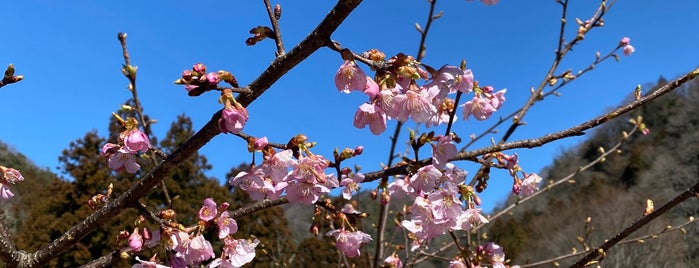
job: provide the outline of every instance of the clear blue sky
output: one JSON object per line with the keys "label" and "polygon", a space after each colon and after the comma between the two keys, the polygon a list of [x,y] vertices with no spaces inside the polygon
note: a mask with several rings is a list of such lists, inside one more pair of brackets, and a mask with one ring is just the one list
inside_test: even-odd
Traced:
{"label": "clear blue sky", "polygon": [[[0,89],[2,125],[0,139],[42,166],[55,169],[60,151],[92,129],[105,136],[108,118],[129,95],[127,81],[120,72],[122,59],[116,32],[126,32],[133,65],[138,65],[138,88],[146,113],[160,121],[153,128],[161,138],[178,114],[185,113],[192,117],[196,128],[201,127],[220,107],[217,93],[208,93],[196,98],[189,97],[183,88],[172,84],[182,71],[201,61],[212,70],[224,69],[234,73],[242,85],[249,83],[274,59],[274,44],[268,40],[252,47],[244,45],[250,28],[269,24],[262,1],[171,1],[167,4],[144,1],[50,1],[27,0],[5,2],[2,9],[3,40],[0,44],[0,66],[13,63],[26,80]],[[562,91],[563,95],[535,105],[513,139],[532,138],[580,123],[616,105],[639,84],[655,81],[661,75],[671,79],[699,65],[699,38],[695,35],[699,0],[639,1],[620,0],[606,18],[604,27],[595,29],[562,65],[562,69],[580,70],[593,60],[595,51],[608,52],[624,36],[629,36],[637,52],[618,63],[606,62]],[[524,103],[531,87],[539,83],[551,63],[559,26],[560,8],[554,1],[523,1],[503,0],[493,7],[472,1],[439,1],[437,9],[445,12],[443,17],[435,22],[427,44],[428,52],[423,62],[438,67],[444,64],[456,65],[464,58],[480,83],[508,89],[505,107],[493,116],[506,115]],[[359,130],[351,126],[355,109],[367,98],[361,94],[342,95],[334,87],[333,76],[342,59],[328,49],[322,49],[290,72],[249,108],[250,119],[244,131],[254,136],[268,136],[273,142],[285,142],[296,133],[303,133],[319,143],[316,152],[331,156],[332,149],[365,145],[365,154],[355,162],[368,171],[376,170],[386,160],[392,123],[385,135],[373,136],[367,129]],[[333,39],[357,52],[376,47],[390,55],[400,52],[416,54],[419,38],[413,23],[424,24],[428,8],[427,1],[365,1],[333,35]],[[335,1],[283,1],[282,35],[288,50],[314,28],[332,6]],[[202,150],[215,167],[209,175],[221,178],[233,166],[250,159],[241,140],[231,135],[219,135]],[[580,138],[552,143],[536,150],[516,150],[526,171],[535,172],[546,166],[561,149],[577,142]],[[511,179],[503,172],[493,173],[490,186],[483,198],[487,210],[510,191]],[[575,29],[572,18],[588,19],[595,7],[592,1],[571,1],[569,38]],[[454,129],[464,138],[489,126],[496,118],[485,122],[459,121]]]}

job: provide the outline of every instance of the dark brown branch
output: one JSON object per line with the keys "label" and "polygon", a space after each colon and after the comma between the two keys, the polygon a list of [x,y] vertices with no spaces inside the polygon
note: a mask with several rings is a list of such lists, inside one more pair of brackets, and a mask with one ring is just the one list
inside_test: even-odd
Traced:
{"label": "dark brown branch", "polygon": [[257,202],[233,211],[228,215],[232,218],[236,218],[244,215],[248,215],[254,212],[264,209],[284,204],[289,203],[288,199],[285,197],[280,197],[282,198],[271,200],[267,199],[262,201]]}
{"label": "dark brown branch", "polygon": [[688,199],[694,197],[699,197],[699,182],[698,182],[656,210],[645,216],[640,218],[612,238],[608,240],[598,247],[590,252],[579,261],[570,267],[584,267],[589,262],[600,256],[602,254],[606,253],[610,248],[618,243],[628,236],[658,217]]}
{"label": "dark brown branch", "polygon": [[121,250],[119,249],[111,251],[107,254],[95,259],[84,265],[80,266],[80,268],[94,268],[111,267],[113,266],[118,262],[123,260],[120,258]]}
{"label": "dark brown branch", "polygon": [[361,0],[341,0],[336,5],[316,28],[309,35],[287,54],[276,58],[266,70],[255,80],[248,87],[252,92],[248,94],[242,94],[237,97],[237,101],[246,107],[261,95],[273,84],[296,65],[309,56],[321,47],[330,42],[330,36],[344,20],[361,2]]}

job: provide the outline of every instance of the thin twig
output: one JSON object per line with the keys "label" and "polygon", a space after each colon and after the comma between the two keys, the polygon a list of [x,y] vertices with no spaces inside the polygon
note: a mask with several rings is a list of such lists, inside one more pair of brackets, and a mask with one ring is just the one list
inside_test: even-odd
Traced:
{"label": "thin twig", "polygon": [[[138,94],[136,86],[136,67],[132,66],[130,60],[130,55],[128,51],[126,42],[127,34],[125,33],[118,33],[118,39],[122,48],[122,52],[124,60],[124,70],[134,69],[131,71],[123,72],[129,81],[129,90],[132,94],[136,113],[147,137],[153,137],[150,122],[146,120],[146,116],[144,115],[143,108],[138,97]],[[164,180],[160,182],[161,190],[165,199],[167,207],[172,207],[172,200],[170,196]],[[149,150],[151,160],[154,166],[158,164],[157,155],[153,150]]]}
{"label": "thin twig", "polygon": [[656,210],[655,210],[649,214],[638,219],[619,233],[610,239],[605,241],[602,245],[592,250],[580,260],[570,267],[583,267],[588,263],[608,251],[612,247],[628,236],[647,224],[659,216],[665,213],[676,206],[690,198],[695,197],[699,197],[699,182],[698,182],[675,197]]}
{"label": "thin twig", "polygon": [[274,34],[274,38],[277,49],[276,55],[281,56],[285,54],[285,53],[280,31],[279,22],[277,18],[269,0],[264,0],[264,4],[265,4],[268,15],[273,28]]}
{"label": "thin twig", "polygon": [[[551,95],[559,94],[560,89],[574,81],[578,81],[580,77],[594,69],[596,65],[614,57],[619,47],[617,47],[604,56],[597,58],[589,65],[583,70],[579,70],[577,74],[575,79],[565,80],[540,96],[541,101],[542,100]],[[490,127],[472,139],[460,149],[460,153],[464,151],[470,146],[487,135],[493,133],[495,133],[495,129],[503,123],[511,119],[522,111],[521,107],[510,114],[504,117],[502,117]]]}

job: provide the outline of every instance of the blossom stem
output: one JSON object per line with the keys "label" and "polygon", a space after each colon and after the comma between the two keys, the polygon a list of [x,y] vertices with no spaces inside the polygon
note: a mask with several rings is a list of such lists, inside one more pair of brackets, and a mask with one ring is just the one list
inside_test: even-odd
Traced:
{"label": "blossom stem", "polygon": [[274,11],[269,0],[264,0],[264,3],[269,16],[270,21],[272,25],[274,33],[274,38],[276,45],[277,49],[276,54],[278,57],[284,55],[285,53],[283,44],[280,31],[279,22],[274,13]]}

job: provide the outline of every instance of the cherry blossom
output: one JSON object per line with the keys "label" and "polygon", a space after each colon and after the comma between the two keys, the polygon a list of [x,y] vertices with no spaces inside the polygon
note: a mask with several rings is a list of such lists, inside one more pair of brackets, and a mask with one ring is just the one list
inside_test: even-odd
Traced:
{"label": "cherry blossom", "polygon": [[534,173],[533,173],[528,175],[522,180],[521,185],[521,194],[524,196],[528,196],[533,194],[534,193],[539,190],[539,185],[542,180],[542,178],[536,174]]}
{"label": "cherry blossom", "polygon": [[187,248],[184,255],[186,261],[188,265],[197,265],[203,261],[207,260],[215,256],[211,243],[205,239],[203,235],[200,234],[191,239],[187,244]]}
{"label": "cherry blossom", "polygon": [[429,192],[435,189],[442,174],[437,168],[432,165],[426,165],[428,166],[421,167],[415,174],[410,177],[410,184],[414,189],[419,190],[423,192]]}
{"label": "cherry blossom", "polygon": [[360,255],[359,247],[360,247],[362,243],[366,243],[372,240],[370,236],[365,233],[360,231],[350,232],[343,229],[334,229],[325,234],[328,236],[334,236],[336,240],[336,246],[345,256],[350,258],[355,257]]}
{"label": "cherry blossom", "polygon": [[386,121],[387,116],[386,115],[381,107],[373,104],[365,103],[360,105],[358,109],[355,114],[353,123],[356,128],[364,128],[369,125],[370,130],[374,135],[378,135],[384,132],[387,126]]}
{"label": "cherry blossom", "polygon": [[198,214],[199,219],[206,222],[213,220],[216,216],[218,212],[217,211],[217,205],[212,198],[206,198],[203,205],[200,210]]}
{"label": "cherry blossom", "polygon": [[129,173],[135,173],[140,169],[140,165],[136,163],[136,158],[134,154],[128,150],[115,144],[108,143],[103,146],[101,153],[104,156],[108,157],[108,166],[112,169],[118,171],[125,170]]}
{"label": "cherry blossom", "polygon": [[233,268],[238,268],[252,261],[256,255],[255,252],[255,247],[261,242],[258,240],[250,241],[246,239],[233,239],[229,237],[224,239],[224,246],[221,258],[214,259],[207,267],[214,268],[214,267]]}
{"label": "cherry blossom", "polygon": [[6,200],[11,198],[15,195],[11,191],[9,187],[10,184],[14,184],[19,181],[23,181],[24,179],[20,172],[16,169],[4,167],[5,166],[0,166],[0,198]]}
{"label": "cherry blossom", "polygon": [[358,67],[354,61],[350,60],[345,60],[338,70],[335,76],[335,84],[338,90],[345,93],[350,93],[351,90],[355,90],[364,91],[367,86],[367,77],[365,73]]}
{"label": "cherry blossom", "polygon": [[170,268],[170,266],[167,266],[156,263],[158,262],[150,261],[145,261],[140,259],[139,256],[136,256],[135,258],[139,263],[133,265],[132,268]]}
{"label": "cherry blossom", "polygon": [[222,110],[222,114],[219,122],[220,128],[222,132],[227,133],[239,134],[244,127],[248,119],[248,113],[246,108],[238,104],[239,105],[230,105],[226,107]]}
{"label": "cherry blossom", "polygon": [[139,229],[135,228],[132,234],[129,236],[128,241],[129,247],[135,251],[138,252],[142,250],[143,242],[144,244],[143,236],[139,233]]}
{"label": "cherry blossom", "polygon": [[237,223],[234,219],[229,216],[229,212],[224,210],[216,221],[219,230],[218,235],[219,239],[223,239],[229,235],[232,234],[236,233],[238,231],[238,227]]}
{"label": "cherry blossom", "polygon": [[358,192],[360,187],[359,183],[361,183],[364,179],[364,175],[360,173],[356,174],[355,173],[352,177],[344,176],[340,183],[341,186],[345,186],[342,191],[343,197],[344,198],[348,200],[350,200],[352,196],[353,192]]}
{"label": "cherry blossom", "polygon": [[151,146],[150,142],[146,134],[137,129],[133,129],[129,131],[124,136],[123,140],[124,146],[123,146],[129,153],[146,152]]}
{"label": "cherry blossom", "polygon": [[482,121],[488,119],[491,115],[491,114],[497,110],[488,99],[476,96],[472,100],[468,101],[463,105],[463,117],[466,121],[471,115],[477,120]]}
{"label": "cherry blossom", "polygon": [[448,136],[441,136],[437,138],[437,143],[432,145],[432,154],[433,152],[432,160],[432,164],[437,168],[441,169],[445,168],[446,164],[449,159],[456,157],[457,153],[457,149],[456,146],[452,140],[451,136],[447,135]]}
{"label": "cherry blossom", "polygon": [[404,94],[400,94],[394,97],[394,109],[398,110],[397,118],[396,119],[402,122],[406,122],[409,117],[417,123],[421,123],[425,122],[437,113],[437,109],[425,95],[424,91],[421,93],[413,90],[409,90]]}

